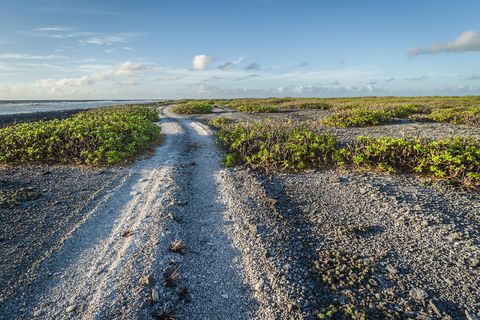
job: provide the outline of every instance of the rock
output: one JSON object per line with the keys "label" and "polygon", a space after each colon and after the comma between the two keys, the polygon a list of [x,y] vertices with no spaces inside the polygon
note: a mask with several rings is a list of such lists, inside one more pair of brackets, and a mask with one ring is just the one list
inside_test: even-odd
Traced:
{"label": "rock", "polygon": [[77,306],[76,308],[76,305],[71,305],[69,306],[64,310],[68,313],[70,313],[76,310]]}
{"label": "rock", "polygon": [[159,299],[159,295],[158,290],[154,289],[152,289],[151,296],[152,296],[152,300],[155,302],[157,302],[161,299]]}
{"label": "rock", "polygon": [[419,288],[413,288],[409,291],[409,295],[416,300],[421,301],[422,301],[428,297],[428,294],[423,290]]}
{"label": "rock", "polygon": [[228,299],[229,297],[229,295],[227,294],[223,294],[221,295],[224,299]]}

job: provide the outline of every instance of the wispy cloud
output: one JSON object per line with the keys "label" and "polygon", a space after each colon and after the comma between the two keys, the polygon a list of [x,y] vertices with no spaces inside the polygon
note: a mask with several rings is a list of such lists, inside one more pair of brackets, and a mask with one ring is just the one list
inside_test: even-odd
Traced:
{"label": "wispy cloud", "polygon": [[413,48],[408,51],[410,56],[416,56],[430,54],[437,54],[447,52],[459,52],[480,51],[480,32],[468,30],[462,33],[458,36],[452,41],[445,43],[438,43],[433,45],[429,48]]}
{"label": "wispy cloud", "polygon": [[54,91],[67,87],[75,87],[89,85],[93,85],[98,82],[101,81],[118,78],[128,78],[123,82],[133,84],[138,83],[138,74],[141,72],[149,69],[148,65],[141,63],[135,63],[130,61],[126,61],[111,68],[92,73],[91,74],[76,78],[50,79],[43,79],[35,82],[34,86],[37,87],[48,88]]}
{"label": "wispy cloud", "polygon": [[7,53],[5,54],[0,54],[0,59],[17,60],[43,60],[62,59],[67,57],[56,55],[36,55],[20,53]]}
{"label": "wispy cloud", "polygon": [[243,61],[243,57],[241,57],[233,61],[228,61],[224,63],[219,65],[218,68],[219,69],[225,71],[231,70],[234,66],[242,62]]}
{"label": "wispy cloud", "polygon": [[212,57],[205,54],[195,55],[192,61],[192,66],[193,70],[195,70],[199,71],[207,69],[212,59]]}
{"label": "wispy cloud", "polygon": [[411,81],[420,81],[425,80],[430,78],[427,76],[415,76],[413,77],[407,78],[404,80]]}
{"label": "wispy cloud", "polygon": [[386,78],[385,82],[391,82],[395,81],[395,78],[392,77],[387,79]]}

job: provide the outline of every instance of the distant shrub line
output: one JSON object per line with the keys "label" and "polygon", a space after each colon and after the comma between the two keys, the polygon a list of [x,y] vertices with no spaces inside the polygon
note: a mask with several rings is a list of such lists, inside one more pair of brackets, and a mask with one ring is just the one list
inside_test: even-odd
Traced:
{"label": "distant shrub line", "polygon": [[372,138],[360,137],[353,143],[346,146],[340,147],[333,135],[326,133],[318,134],[306,127],[290,124],[281,124],[269,122],[259,123],[241,123],[234,125],[224,125],[218,132],[218,140],[228,153],[224,162],[229,166],[239,163],[245,163],[255,168],[259,168],[271,172],[301,171],[308,168],[331,167],[350,167],[379,170],[393,173],[398,171],[429,175],[439,178],[445,178],[468,184],[476,185],[480,184],[480,141],[464,138],[455,138],[439,140],[383,138]]}
{"label": "distant shrub line", "polygon": [[155,141],[161,129],[154,123],[158,118],[157,109],[146,106],[123,106],[119,107],[103,108],[82,112],[66,120],[38,121],[38,122],[18,124],[0,129],[0,162],[7,163],[56,163],[89,164],[97,165],[102,164],[115,164],[135,155],[146,148],[150,142]]}
{"label": "distant shrub line", "polygon": [[190,101],[188,102],[182,103],[175,105],[172,109],[173,112],[179,114],[204,114],[211,113],[213,109],[213,103],[210,101]]}

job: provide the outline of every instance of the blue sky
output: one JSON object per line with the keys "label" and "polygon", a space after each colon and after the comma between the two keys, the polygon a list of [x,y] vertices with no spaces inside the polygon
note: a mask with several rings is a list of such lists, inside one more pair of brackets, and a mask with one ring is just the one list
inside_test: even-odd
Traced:
{"label": "blue sky", "polygon": [[74,99],[220,97],[314,96],[320,97],[382,95],[463,95],[480,93],[480,1],[417,1],[344,0],[330,1],[232,0],[228,1],[176,1],[7,0],[0,2],[0,99]]}

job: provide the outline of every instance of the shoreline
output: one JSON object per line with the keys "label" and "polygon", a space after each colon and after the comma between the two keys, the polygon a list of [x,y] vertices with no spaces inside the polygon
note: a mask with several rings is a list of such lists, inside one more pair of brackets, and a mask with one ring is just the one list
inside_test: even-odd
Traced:
{"label": "shoreline", "polygon": [[84,111],[91,109],[73,109],[71,110],[66,110],[46,111],[26,113],[8,114],[4,115],[0,115],[0,127],[3,127],[19,123],[32,122],[44,120],[50,120],[59,119],[61,120],[69,118],[78,113]]}

